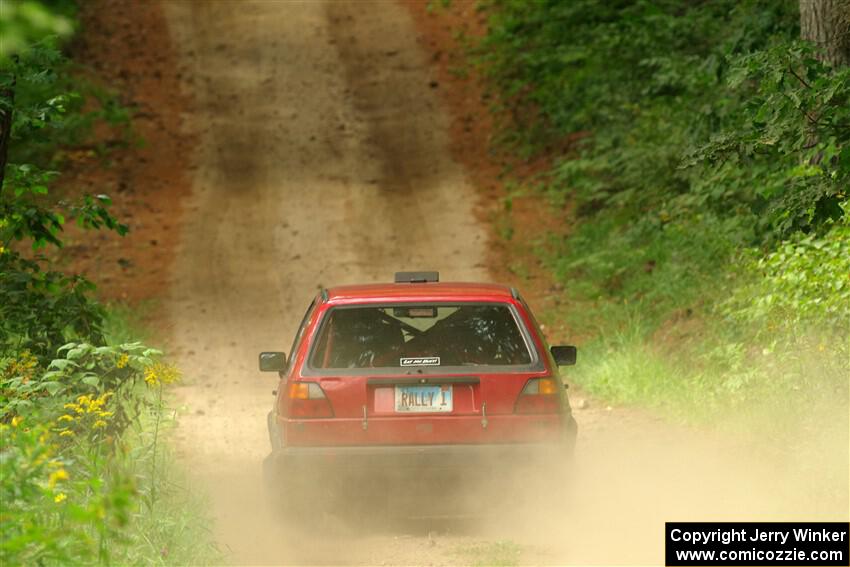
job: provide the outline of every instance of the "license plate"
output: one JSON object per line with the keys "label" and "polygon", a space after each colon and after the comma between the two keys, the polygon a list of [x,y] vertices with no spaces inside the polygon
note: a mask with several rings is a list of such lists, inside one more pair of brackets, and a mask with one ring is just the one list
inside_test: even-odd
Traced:
{"label": "license plate", "polygon": [[401,413],[418,413],[451,412],[453,408],[452,389],[449,385],[441,386],[395,386],[395,411]]}

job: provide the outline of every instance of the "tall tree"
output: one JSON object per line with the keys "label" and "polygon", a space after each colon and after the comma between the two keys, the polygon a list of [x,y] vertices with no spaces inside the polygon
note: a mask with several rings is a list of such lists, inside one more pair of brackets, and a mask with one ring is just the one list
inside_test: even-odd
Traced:
{"label": "tall tree", "polygon": [[[10,141],[14,103],[16,76],[11,68],[7,76],[0,76],[0,188],[2,188],[5,177],[5,172],[8,155],[8,148]],[[12,62],[17,64],[17,56],[13,56]]]}
{"label": "tall tree", "polygon": [[836,67],[850,65],[850,0],[800,0],[800,12],[801,34],[802,39],[810,41],[819,47],[822,59]]}

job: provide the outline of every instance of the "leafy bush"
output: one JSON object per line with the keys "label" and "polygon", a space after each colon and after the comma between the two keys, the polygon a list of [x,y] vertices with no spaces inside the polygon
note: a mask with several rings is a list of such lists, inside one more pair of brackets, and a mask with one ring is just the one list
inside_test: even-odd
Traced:
{"label": "leafy bush", "polygon": [[[850,255],[846,201],[850,184],[850,69],[832,67],[820,60],[814,47],[799,40],[799,6],[797,0],[717,0],[710,2],[597,0],[487,0],[484,4],[490,19],[487,35],[472,53],[493,92],[501,142],[522,156],[547,155],[554,163],[539,186],[554,204],[575,203],[576,219],[568,235],[542,247],[544,259],[570,296],[557,312],[543,314],[549,324],[587,336],[582,361],[569,376],[594,395],[612,402],[648,406],[686,420],[716,420],[717,416],[755,416],[746,427],[756,432],[760,418],[780,437],[836,425],[836,439],[846,439],[850,317]],[[810,443],[803,435],[797,448]]]}
{"label": "leafy bush", "polygon": [[624,331],[607,333],[586,344],[581,363],[569,375],[586,391],[611,403],[649,407],[666,416],[683,421],[709,424],[713,427],[743,427],[739,433],[759,436],[768,430],[788,448],[801,449],[810,446],[814,439],[801,434],[814,430],[818,435],[827,432],[846,443],[848,410],[847,401],[850,394],[850,348],[844,332],[799,324],[790,333],[787,328],[764,323],[744,323],[737,320],[724,323],[713,321],[690,339],[666,342],[655,334],[648,335],[641,325],[626,325]]}
{"label": "leafy bush", "polygon": [[82,276],[63,274],[49,268],[41,256],[25,257],[13,243],[26,242],[36,251],[49,246],[62,247],[61,232],[67,218],[73,218],[82,227],[92,229],[106,228],[125,235],[127,228],[108,213],[110,201],[106,195],[85,195],[71,202],[52,200],[47,189],[58,173],[50,169],[53,151],[61,141],[75,138],[79,133],[75,125],[95,118],[81,120],[80,103],[68,70],[68,63],[50,38],[45,38],[5,64],[0,75],[0,92],[10,95],[0,97],[0,111],[11,120],[9,163],[5,163],[0,188],[0,332],[0,355],[25,348],[47,362],[59,346],[73,339],[101,342],[102,310],[89,298],[94,286]]}
{"label": "leafy bush", "polygon": [[179,522],[181,529],[168,531],[158,529],[157,524],[195,511],[169,509],[170,516],[160,514],[160,507],[176,497],[185,499],[185,489],[175,491],[164,486],[165,469],[160,424],[164,417],[163,386],[179,377],[174,368],[157,361],[161,353],[137,343],[98,347],[84,343],[71,343],[60,348],[60,356],[42,370],[37,359],[26,351],[15,358],[0,359],[0,500],[3,504],[0,519],[0,560],[5,564],[109,563],[127,556],[147,562],[152,555],[169,554],[168,561],[204,562],[216,559],[213,547],[188,545],[187,530],[197,530],[197,518]]}
{"label": "leafy bush", "polygon": [[0,353],[13,353],[27,350],[38,355],[42,362],[48,362],[53,354],[51,350],[75,337],[96,341],[102,339],[101,330],[103,313],[101,307],[90,299],[89,295],[95,287],[82,276],[71,276],[52,270],[43,270],[37,262],[25,259],[9,251],[0,251]]}
{"label": "leafy bush", "polygon": [[[21,352],[17,358],[9,359],[6,369],[0,376],[0,421],[8,421],[12,416],[37,411],[40,418],[52,421],[61,417],[68,404],[85,404],[87,408],[97,406],[102,408],[108,400],[110,413],[110,426],[104,430],[112,434],[121,433],[139,412],[136,397],[135,388],[140,379],[147,379],[146,373],[154,371],[158,368],[153,359],[162,353],[137,343],[114,346],[96,346],[86,343],[70,343],[57,349],[59,357],[52,360],[43,372],[34,372],[38,365],[37,359],[27,351]],[[94,412],[77,412],[90,414]]]}
{"label": "leafy bush", "polygon": [[726,0],[702,2],[620,0],[600,3],[593,0],[524,2],[519,0],[489,0],[489,29],[476,57],[497,95],[502,137],[524,154],[549,152],[573,140],[544,180],[545,189],[555,202],[576,201],[579,222],[568,238],[556,245],[549,263],[562,280],[581,283],[585,297],[640,300],[661,317],[711,289],[739,248],[774,245],[797,230],[820,234],[845,213],[839,206],[850,182],[850,69],[833,69],[817,59],[811,47],[799,41],[798,4],[795,0]]}
{"label": "leafy bush", "polygon": [[730,299],[722,305],[722,312],[731,319],[752,323],[779,322],[789,328],[801,324],[816,324],[846,331],[850,328],[850,224],[846,217],[823,236],[799,234],[779,244],[775,250],[762,257],[752,257],[746,265],[749,272],[742,285],[736,287]]}

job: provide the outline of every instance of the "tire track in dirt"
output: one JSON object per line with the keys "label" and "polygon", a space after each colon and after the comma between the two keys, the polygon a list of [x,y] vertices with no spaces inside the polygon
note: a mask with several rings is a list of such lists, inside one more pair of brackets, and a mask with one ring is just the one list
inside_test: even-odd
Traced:
{"label": "tire track in dirt", "polygon": [[446,151],[445,119],[428,87],[426,64],[414,41],[408,14],[393,4],[299,2],[219,2],[165,3],[170,28],[181,53],[188,88],[197,104],[187,122],[200,141],[195,151],[193,189],[171,279],[167,307],[171,322],[172,348],[187,380],[176,392],[183,409],[177,433],[178,448],[190,474],[210,492],[218,539],[236,564],[321,563],[375,563],[446,562],[425,538],[408,538],[397,532],[346,535],[318,540],[291,525],[278,522],[265,511],[261,483],[261,461],[269,451],[265,423],[276,381],[256,370],[256,356],[259,350],[286,350],[304,310],[319,286],[350,282],[387,281],[398,269],[435,268],[448,280],[488,279],[481,262],[486,236],[472,215],[476,195]]}

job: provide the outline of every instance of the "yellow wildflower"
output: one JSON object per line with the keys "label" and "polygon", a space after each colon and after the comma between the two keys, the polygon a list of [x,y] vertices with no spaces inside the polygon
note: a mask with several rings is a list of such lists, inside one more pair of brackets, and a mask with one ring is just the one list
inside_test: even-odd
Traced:
{"label": "yellow wildflower", "polygon": [[107,401],[113,394],[113,392],[107,392],[95,398],[89,395],[82,395],[77,398],[77,403],[69,403],[64,405],[64,409],[70,409],[79,414],[92,413],[96,413],[101,412]]}
{"label": "yellow wildflower", "polygon": [[161,363],[157,363],[145,368],[144,373],[144,379],[147,384],[152,387],[162,384],[168,384],[179,380],[179,371],[174,366]]}
{"label": "yellow wildflower", "polygon": [[48,481],[49,488],[53,488],[58,482],[68,480],[69,476],[67,472],[63,467],[49,474]]}
{"label": "yellow wildflower", "polygon": [[66,414],[61,416],[58,419],[58,421],[73,421],[74,419],[74,417],[70,415]]}
{"label": "yellow wildflower", "polygon": [[67,499],[67,495],[64,493],[60,493],[55,496],[54,501],[54,502],[58,504],[63,502],[63,501]]}
{"label": "yellow wildflower", "polygon": [[16,427],[22,422],[24,418],[22,416],[16,415],[18,416],[13,417],[11,421],[11,426]]}
{"label": "yellow wildflower", "polygon": [[93,428],[99,428],[106,427],[107,423],[106,421],[102,420],[98,420],[93,424]]}
{"label": "yellow wildflower", "polygon": [[59,433],[59,435],[62,437],[74,436],[74,432],[69,430],[64,430]]}
{"label": "yellow wildflower", "polygon": [[122,353],[116,363],[117,368],[121,369],[126,367],[129,361],[129,357],[126,353]]}
{"label": "yellow wildflower", "polygon": [[77,413],[80,414],[86,413],[85,412],[84,404],[88,404],[89,396],[81,396],[77,398],[77,403],[67,403],[63,406],[65,409],[72,410]]}
{"label": "yellow wildflower", "polygon": [[25,350],[20,354],[18,359],[12,361],[5,371],[5,374],[10,377],[21,377],[23,382],[24,383],[28,383],[33,376],[35,372],[38,362],[37,358],[31,354],[30,350]]}

